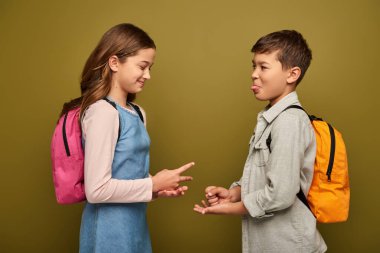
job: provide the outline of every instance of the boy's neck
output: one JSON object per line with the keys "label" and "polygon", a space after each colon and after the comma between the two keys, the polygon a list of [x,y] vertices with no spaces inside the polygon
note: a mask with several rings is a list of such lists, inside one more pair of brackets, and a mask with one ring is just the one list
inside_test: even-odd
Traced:
{"label": "boy's neck", "polygon": [[288,89],[283,93],[279,96],[275,98],[269,100],[269,105],[267,106],[271,107],[278,103],[280,101],[285,97],[296,90],[296,89],[295,85],[294,87],[289,87],[289,89]]}

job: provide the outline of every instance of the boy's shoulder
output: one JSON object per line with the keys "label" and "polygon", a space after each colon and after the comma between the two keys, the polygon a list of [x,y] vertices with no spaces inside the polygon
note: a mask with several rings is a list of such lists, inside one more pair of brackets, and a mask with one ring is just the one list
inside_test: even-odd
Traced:
{"label": "boy's shoulder", "polygon": [[293,119],[302,121],[309,122],[310,121],[308,116],[306,112],[300,109],[296,108],[290,108],[285,110],[278,116],[281,117],[292,117]]}
{"label": "boy's shoulder", "polygon": [[272,129],[279,128],[286,128],[290,130],[291,130],[297,126],[301,127],[302,128],[306,128],[311,129],[312,127],[310,120],[306,112],[300,109],[294,108],[290,108],[281,112],[274,121]]}
{"label": "boy's shoulder", "polygon": [[285,145],[288,145],[289,138],[291,138],[298,141],[303,140],[306,146],[310,145],[314,139],[314,132],[313,127],[311,123],[307,114],[303,110],[294,108],[289,108],[278,115],[278,117],[272,122],[271,126],[268,130],[272,140],[279,138],[277,141],[282,140],[286,140],[286,143],[282,143]]}

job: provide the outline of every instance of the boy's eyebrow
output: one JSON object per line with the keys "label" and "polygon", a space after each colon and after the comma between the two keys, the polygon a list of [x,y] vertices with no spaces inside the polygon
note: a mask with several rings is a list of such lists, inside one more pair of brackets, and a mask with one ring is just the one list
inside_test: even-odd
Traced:
{"label": "boy's eyebrow", "polygon": [[261,61],[255,62],[253,59],[252,62],[254,64],[269,64],[269,63],[265,61]]}

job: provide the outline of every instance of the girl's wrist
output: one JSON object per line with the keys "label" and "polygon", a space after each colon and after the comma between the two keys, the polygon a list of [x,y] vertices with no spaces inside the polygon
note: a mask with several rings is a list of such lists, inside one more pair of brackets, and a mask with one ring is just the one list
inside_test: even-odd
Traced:
{"label": "girl's wrist", "polygon": [[152,182],[152,193],[155,194],[159,191],[155,177],[156,176],[152,176],[151,178]]}

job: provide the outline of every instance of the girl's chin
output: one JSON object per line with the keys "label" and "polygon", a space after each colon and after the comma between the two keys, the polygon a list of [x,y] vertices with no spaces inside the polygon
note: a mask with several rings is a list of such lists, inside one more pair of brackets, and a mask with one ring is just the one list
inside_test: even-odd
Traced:
{"label": "girl's chin", "polygon": [[144,89],[141,87],[140,87],[133,89],[134,90],[127,92],[130,94],[136,94],[142,91]]}

